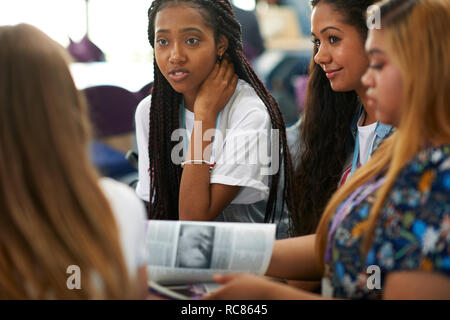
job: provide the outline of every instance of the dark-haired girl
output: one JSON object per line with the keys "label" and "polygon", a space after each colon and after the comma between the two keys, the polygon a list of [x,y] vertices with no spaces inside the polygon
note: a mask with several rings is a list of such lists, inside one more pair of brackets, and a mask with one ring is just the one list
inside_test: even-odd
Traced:
{"label": "dark-haired girl", "polygon": [[[136,194],[149,203],[148,218],[165,219],[212,220],[262,222],[274,221],[276,217],[277,189],[281,168],[285,176],[281,202],[291,206],[292,188],[291,184],[292,166],[289,153],[281,150],[287,150],[284,120],[276,103],[252,70],[242,52],[241,30],[228,0],[154,0],[149,10],[149,41],[154,48],[155,64],[154,87],[151,96],[141,102],[136,113],[136,128],[139,156],[139,181]],[[267,148],[272,150],[268,163],[261,155],[269,154]],[[285,233],[287,226],[286,221],[279,231]]]}
{"label": "dark-haired girl", "polygon": [[364,85],[360,79],[368,66],[368,60],[364,48],[364,43],[367,36],[366,10],[376,1],[372,0],[312,0],[311,32],[314,44],[313,58],[311,62],[306,104],[301,123],[297,123],[297,128],[300,127],[300,148],[297,159],[296,181],[298,182],[298,192],[296,198],[296,210],[293,214],[293,230],[295,235],[304,235],[314,233],[326,204],[332,195],[354,172],[358,167],[366,163],[372,153],[385,137],[391,134],[391,127],[376,121],[373,109],[369,108]]}

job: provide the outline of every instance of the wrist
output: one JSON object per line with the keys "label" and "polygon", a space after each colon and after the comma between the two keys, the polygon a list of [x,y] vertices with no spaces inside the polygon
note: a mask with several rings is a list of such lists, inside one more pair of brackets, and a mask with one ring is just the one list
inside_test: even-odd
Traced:
{"label": "wrist", "polygon": [[215,122],[216,119],[218,114],[212,110],[208,109],[199,109],[201,108],[195,109],[194,107],[194,116],[196,121],[209,122]]}
{"label": "wrist", "polygon": [[201,127],[203,132],[209,129],[214,128],[215,128],[216,122],[216,117],[215,117],[212,115],[195,115],[194,118],[194,122],[201,122]]}

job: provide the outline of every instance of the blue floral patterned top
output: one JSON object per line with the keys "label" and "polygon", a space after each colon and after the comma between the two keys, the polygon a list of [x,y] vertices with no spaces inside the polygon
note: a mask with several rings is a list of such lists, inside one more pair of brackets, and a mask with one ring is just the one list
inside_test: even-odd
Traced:
{"label": "blue floral patterned top", "polygon": [[[403,270],[418,270],[441,273],[450,277],[450,144],[441,147],[429,148],[416,155],[401,171],[382,209],[375,233],[373,245],[366,258],[362,256],[360,249],[370,207],[374,200],[374,196],[370,195],[352,210],[337,228],[332,240],[331,251],[330,276],[334,297],[358,299],[380,299],[387,273]],[[377,286],[377,272],[380,280]]]}

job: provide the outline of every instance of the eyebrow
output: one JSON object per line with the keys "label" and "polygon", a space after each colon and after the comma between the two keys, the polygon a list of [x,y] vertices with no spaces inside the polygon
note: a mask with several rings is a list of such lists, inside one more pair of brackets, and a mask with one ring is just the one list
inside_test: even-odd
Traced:
{"label": "eyebrow", "polygon": [[[337,30],[337,31],[341,32],[343,31],[338,28],[333,26],[328,26],[324,28],[319,32],[322,33],[323,33],[328,30],[331,29]],[[314,33],[311,33],[312,36],[315,36]]]}
{"label": "eyebrow", "polygon": [[367,55],[381,54],[385,54],[381,49],[375,48],[373,48],[367,51]]}
{"label": "eyebrow", "polygon": [[[185,33],[195,31],[193,32],[203,33],[202,30],[199,29],[194,27],[189,27],[181,30],[182,33]],[[157,33],[170,33],[170,30],[166,29],[160,29],[155,32]]]}

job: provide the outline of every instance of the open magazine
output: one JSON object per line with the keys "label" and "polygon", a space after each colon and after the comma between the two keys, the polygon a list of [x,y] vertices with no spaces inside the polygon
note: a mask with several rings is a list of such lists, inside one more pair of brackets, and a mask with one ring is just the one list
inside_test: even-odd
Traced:
{"label": "open magazine", "polygon": [[219,285],[213,282],[212,275],[230,273],[245,272],[262,275],[266,272],[271,257],[276,228],[276,224],[212,222],[172,221],[149,220],[147,225],[146,240],[146,247],[149,261],[148,268],[149,286],[151,291],[156,294],[175,299],[194,299],[199,298],[217,289]]}

